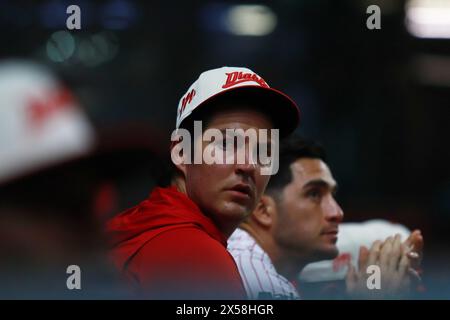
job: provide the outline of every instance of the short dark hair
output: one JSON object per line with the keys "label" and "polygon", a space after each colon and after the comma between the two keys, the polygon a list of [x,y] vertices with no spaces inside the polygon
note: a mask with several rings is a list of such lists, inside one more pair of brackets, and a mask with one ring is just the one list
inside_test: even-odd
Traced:
{"label": "short dark hair", "polygon": [[281,190],[292,181],[292,171],[290,165],[299,159],[306,158],[319,159],[326,162],[326,156],[324,148],[317,142],[310,140],[308,140],[296,135],[292,135],[280,141],[279,156],[279,171],[273,176],[270,179],[266,189],[266,193],[273,195]]}

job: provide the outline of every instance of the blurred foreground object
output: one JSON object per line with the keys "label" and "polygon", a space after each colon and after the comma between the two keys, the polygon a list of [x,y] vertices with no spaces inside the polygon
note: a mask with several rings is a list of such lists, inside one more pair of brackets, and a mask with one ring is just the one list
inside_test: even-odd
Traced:
{"label": "blurred foreground object", "polygon": [[[106,158],[93,153],[98,146],[94,130],[81,108],[68,90],[44,67],[30,62],[14,60],[0,63],[0,258],[2,262],[0,268],[0,297],[10,299],[55,299],[108,298],[123,297],[121,288],[115,283],[115,275],[108,267],[104,254],[104,242],[100,227],[103,216],[107,210],[116,211],[113,184],[107,185],[106,174],[100,174],[107,165],[101,165]],[[71,274],[65,273],[71,264],[81,268],[81,290],[69,290],[67,280]]]}
{"label": "blurred foreground object", "polygon": [[405,226],[398,224],[394,224],[387,221],[376,219],[378,220],[371,220],[360,223],[342,223],[339,228],[337,246],[339,250],[339,256],[332,260],[326,260],[309,264],[303,269],[300,275],[300,280],[306,282],[314,282],[340,280],[344,280],[348,270],[347,265],[349,261],[357,268],[357,265],[360,247],[363,246],[369,247],[377,240],[383,240],[398,233],[401,235],[403,241],[407,239],[411,232]]}
{"label": "blurred foreground object", "polygon": [[[348,294],[344,280],[348,277],[349,265],[353,268],[353,273],[358,272],[365,275],[365,270],[359,270],[361,265],[361,252],[365,252],[368,256],[369,249],[377,242],[381,243],[384,239],[398,235],[400,241],[412,251],[407,256],[414,261],[411,264],[411,268],[408,272],[413,276],[412,289],[409,295],[402,298],[418,298],[419,294],[423,287],[419,275],[416,270],[421,270],[421,262],[423,255],[423,237],[418,229],[411,233],[409,229],[403,225],[379,219],[375,219],[357,223],[344,223],[340,226],[339,231],[337,245],[340,254],[333,260],[326,260],[309,264],[303,269],[299,276],[302,287],[307,298],[317,298],[321,299],[334,298],[340,299]],[[370,297],[370,295],[358,297],[366,299]]]}
{"label": "blurred foreground object", "polygon": [[94,139],[93,130],[69,90],[60,84],[44,67],[27,62],[19,61],[7,61],[0,64],[0,182],[40,169],[83,155],[92,150]]}

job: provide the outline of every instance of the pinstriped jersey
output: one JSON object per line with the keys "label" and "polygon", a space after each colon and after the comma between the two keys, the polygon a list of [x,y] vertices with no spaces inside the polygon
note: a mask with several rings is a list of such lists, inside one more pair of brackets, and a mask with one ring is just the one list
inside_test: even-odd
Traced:
{"label": "pinstriped jersey", "polygon": [[238,228],[231,236],[228,240],[228,244],[227,248],[235,260],[249,299],[266,299],[295,300],[300,299],[299,294],[293,284],[277,272],[270,258],[264,250],[257,244],[255,240],[250,234],[243,230]]}

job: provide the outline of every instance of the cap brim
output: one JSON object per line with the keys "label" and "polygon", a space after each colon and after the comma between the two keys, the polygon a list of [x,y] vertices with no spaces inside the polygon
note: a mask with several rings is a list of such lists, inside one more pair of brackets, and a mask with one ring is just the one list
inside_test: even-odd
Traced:
{"label": "cap brim", "polygon": [[219,102],[222,100],[229,102],[229,98],[234,100],[237,102],[244,101],[269,116],[273,123],[274,128],[280,130],[280,138],[285,137],[293,132],[299,124],[300,118],[300,113],[299,108],[293,100],[283,93],[275,89],[253,85],[230,88],[212,96],[200,104],[193,112],[193,115],[200,107],[204,113],[205,106],[210,104]]}

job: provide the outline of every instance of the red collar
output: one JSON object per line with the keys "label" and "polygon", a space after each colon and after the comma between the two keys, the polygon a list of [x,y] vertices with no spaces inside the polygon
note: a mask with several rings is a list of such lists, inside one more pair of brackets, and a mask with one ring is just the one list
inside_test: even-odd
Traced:
{"label": "red collar", "polygon": [[190,221],[200,227],[212,237],[221,243],[226,247],[227,245],[227,238],[217,227],[211,219],[203,214],[199,207],[184,193],[180,192],[174,185],[166,188],[156,187],[152,192],[148,200],[151,203],[170,207],[170,211],[181,218]]}

